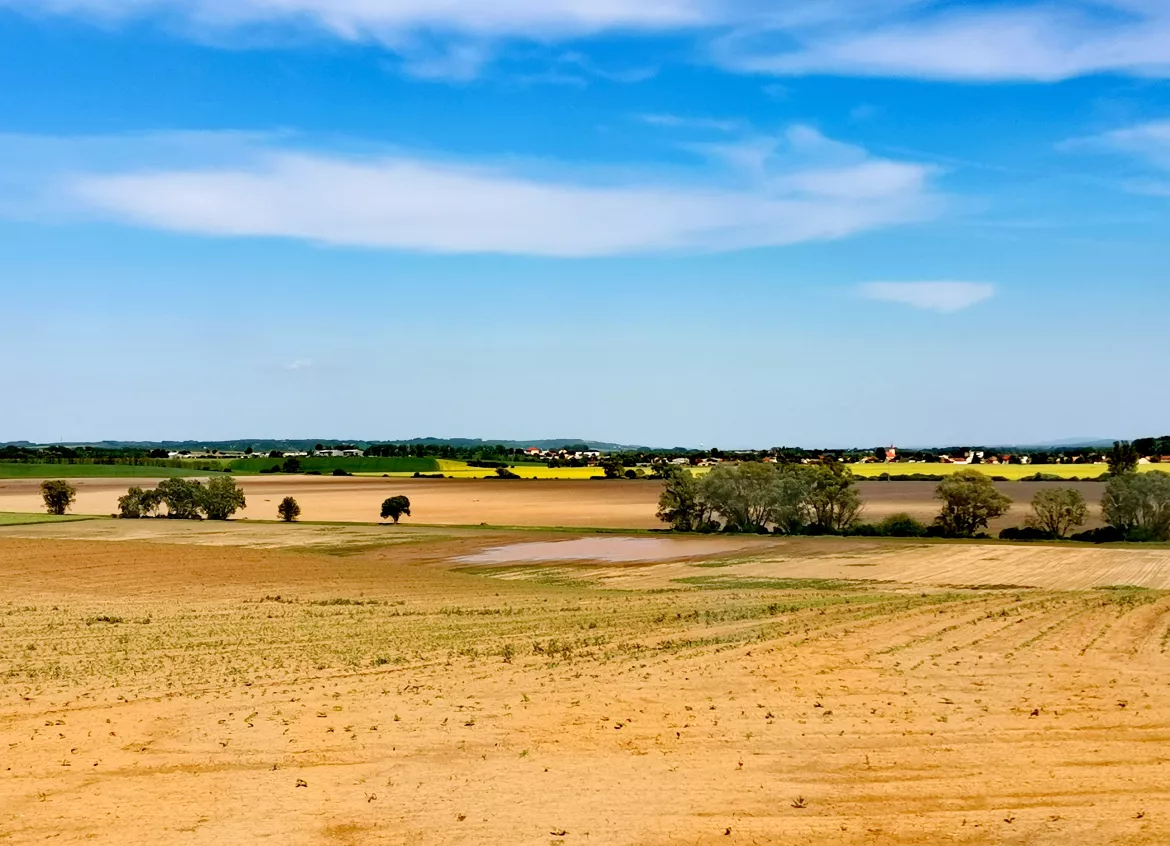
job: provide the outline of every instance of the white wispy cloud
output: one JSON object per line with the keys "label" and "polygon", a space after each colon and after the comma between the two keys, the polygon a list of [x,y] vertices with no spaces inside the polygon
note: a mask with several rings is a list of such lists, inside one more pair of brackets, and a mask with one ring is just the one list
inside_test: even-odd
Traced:
{"label": "white wispy cloud", "polygon": [[317,32],[343,39],[378,42],[401,55],[406,70],[420,76],[468,78],[496,54],[495,43],[517,38],[547,44],[601,34],[690,34],[707,47],[713,60],[733,71],[781,76],[824,74],[923,78],[965,81],[1054,81],[1092,74],[1109,73],[1170,77],[1170,4],[1162,0],[1021,0],[1015,3],[956,3],[945,0],[790,0],[781,6],[753,0],[436,0],[0,0],[0,6],[35,14],[69,14],[110,22],[150,18],[199,36],[272,29]]}
{"label": "white wispy cloud", "polygon": [[449,31],[489,35],[515,35],[549,38],[621,29],[650,31],[702,25],[722,15],[723,3],[713,0],[538,0],[365,0],[3,0],[0,5],[38,14],[74,14],[112,22],[149,16],[184,20],[200,26],[224,28],[275,22],[321,28],[346,39],[371,38],[395,40],[405,31]]}
{"label": "white wispy cloud", "polygon": [[995,295],[996,289],[993,284],[955,281],[932,281],[928,282],[871,282],[858,286],[858,294],[866,299],[896,303],[923,310],[945,313],[951,313],[963,310],[989,299]]}
{"label": "white wispy cloud", "polygon": [[[192,38],[219,43],[236,38],[276,45],[291,37],[319,35],[349,41],[379,44],[397,55],[399,69],[414,77],[429,80],[467,81],[476,77],[500,54],[500,43],[516,39],[547,45],[603,33],[651,33],[701,28],[719,17],[720,0],[474,0],[208,0],[0,0],[0,9],[7,8],[35,16],[72,16],[109,26],[147,21]],[[641,81],[657,72],[654,66],[615,70],[593,67],[583,57],[577,64],[584,75],[618,82]]]}
{"label": "white wispy cloud", "polygon": [[1114,130],[1088,137],[1072,139],[1060,145],[1061,149],[1068,151],[1082,150],[1121,153],[1141,158],[1161,169],[1170,170],[1170,119],[1158,121],[1153,121]]}
{"label": "white wispy cloud", "polygon": [[648,125],[671,129],[678,129],[730,133],[739,131],[744,128],[743,123],[737,120],[706,117],[686,116],[664,113],[640,114],[639,119]]}
{"label": "white wispy cloud", "polygon": [[918,78],[971,82],[1026,81],[1049,82],[1105,72],[1160,77],[1170,76],[1170,5],[1163,0],[1070,0],[1008,4],[947,3],[940,0],[828,0],[818,10],[802,15],[796,12],[770,20],[758,20],[717,41],[713,53],[722,66],[744,72],[786,76],[821,74]]}
{"label": "white wispy cloud", "polygon": [[1057,146],[1063,152],[1107,154],[1123,157],[1129,161],[1137,172],[1119,179],[1119,184],[1130,192],[1155,196],[1170,196],[1170,180],[1165,174],[1170,171],[1170,120],[1148,122],[1113,130],[1092,136],[1070,139]]}
{"label": "white wispy cloud", "polygon": [[[49,162],[33,163],[32,152],[58,148],[31,138],[0,138],[0,163],[8,150],[21,150],[23,189],[8,210],[52,208],[56,217],[80,214],[142,227],[211,236],[292,238],[321,243],[441,253],[487,253],[573,257],[671,251],[705,252],[833,239],[938,216],[946,202],[933,188],[933,167],[872,156],[862,149],[830,140],[808,127],[794,127],[772,141],[767,152],[755,155],[750,168],[729,167],[724,159],[698,158],[690,170],[655,171],[653,167],[601,174],[560,163],[457,161],[400,152],[377,155],[307,149],[288,137],[206,136],[212,159],[202,163],[194,153],[199,134],[185,134],[178,143],[156,138],[127,139],[119,162],[111,158],[112,139],[64,142]],[[36,185],[48,182],[55,189],[37,197]]]}

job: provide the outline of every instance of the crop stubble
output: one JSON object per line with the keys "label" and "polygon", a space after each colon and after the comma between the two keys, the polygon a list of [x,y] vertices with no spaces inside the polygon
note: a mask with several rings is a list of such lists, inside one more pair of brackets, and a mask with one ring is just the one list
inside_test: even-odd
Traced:
{"label": "crop stubble", "polygon": [[[399,843],[971,843],[1166,842],[1170,804],[1165,787],[1170,599],[1155,590],[963,589],[920,584],[919,547],[804,543],[761,545],[736,559],[652,563],[468,568],[453,559],[524,538],[506,533],[425,532],[354,552],[196,545],[178,536],[156,543],[24,538],[0,533],[0,748],[5,754],[0,790],[0,836],[15,844],[59,838],[125,844],[164,842]],[[868,554],[890,571],[872,579],[873,567],[850,570],[855,580],[799,581],[798,570],[867,562]],[[970,556],[949,564],[957,584],[991,583],[997,563]],[[681,575],[726,578],[723,589],[684,586]],[[541,577],[542,570],[569,570],[578,576],[569,586]],[[25,533],[78,532],[89,523],[21,529]],[[738,587],[770,578],[772,589]]]}

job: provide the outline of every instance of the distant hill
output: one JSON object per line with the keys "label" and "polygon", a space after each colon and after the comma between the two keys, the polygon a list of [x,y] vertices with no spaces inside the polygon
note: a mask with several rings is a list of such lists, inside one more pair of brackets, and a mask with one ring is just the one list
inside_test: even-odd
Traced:
{"label": "distant hill", "polygon": [[[144,449],[241,451],[249,447],[257,451],[309,451],[317,445],[351,444],[362,449],[373,444],[392,444],[433,447],[449,446],[463,448],[488,447],[498,445],[510,448],[524,448],[557,449],[568,446],[583,447],[604,452],[627,452],[645,451],[686,453],[695,447],[676,446],[667,448],[609,442],[579,438],[552,438],[525,440],[423,437],[410,439],[316,438],[284,439],[263,438],[216,441],[120,441],[70,442],[52,445],[101,449]],[[1111,447],[1115,439],[1108,438],[1086,437],[1027,444],[967,444],[961,447],[1010,451],[1038,451],[1077,448],[1101,449]],[[29,448],[48,445],[22,441],[0,442],[0,447],[8,445]],[[901,444],[900,448],[910,450],[937,450],[939,446],[916,446]],[[858,451],[869,451],[869,446]]]}
{"label": "distant hill", "polygon": [[[427,437],[402,440],[390,439],[341,439],[335,438],[279,439],[265,438],[218,441],[121,441],[69,442],[54,445],[74,448],[87,447],[98,449],[145,449],[238,451],[251,447],[256,451],[286,450],[312,450],[316,445],[351,444],[363,448],[376,444],[395,444],[413,446],[448,446],[470,448],[500,445],[510,448],[536,447],[542,449],[557,449],[567,446],[582,446],[603,452],[649,450],[646,446],[626,445],[581,438],[567,438],[524,440],[488,440],[476,438],[444,438]],[[20,441],[0,443],[0,446],[11,445],[29,448],[50,445]],[[669,448],[678,451],[688,451],[685,447]]]}

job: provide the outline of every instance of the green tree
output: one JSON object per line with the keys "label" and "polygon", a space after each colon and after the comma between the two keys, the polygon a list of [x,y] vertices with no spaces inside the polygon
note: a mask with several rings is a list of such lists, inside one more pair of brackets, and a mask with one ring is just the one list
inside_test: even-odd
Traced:
{"label": "green tree", "polygon": [[690,470],[670,465],[661,465],[656,469],[665,481],[658,503],[657,518],[663,522],[669,524],[675,531],[686,532],[695,531],[705,528],[706,513],[700,502],[698,482]]}
{"label": "green tree", "polygon": [[738,465],[723,464],[714,468],[700,480],[699,487],[700,502],[710,511],[719,515],[728,530],[740,532],[756,532],[764,528],[772,522],[777,474],[774,466],[760,463],[746,463]]}
{"label": "green tree", "polygon": [[1067,487],[1039,491],[1032,500],[1032,512],[1026,519],[1027,526],[1045,532],[1058,539],[1065,538],[1072,529],[1082,526],[1088,518],[1088,509],[1083,496],[1079,491]]}
{"label": "green tree", "polygon": [[167,517],[171,519],[202,519],[200,512],[202,501],[202,484],[197,481],[178,478],[171,478],[160,482],[156,490],[161,503],[167,505]]}
{"label": "green tree", "polygon": [[244,494],[232,477],[228,476],[218,476],[210,479],[202,492],[200,503],[202,509],[208,519],[220,521],[227,520],[238,510],[246,509],[246,499]]}
{"label": "green tree", "polygon": [[1170,540],[1170,473],[1155,471],[1147,473],[1132,473],[1115,476],[1109,481],[1101,504],[1104,518],[1112,526],[1120,530],[1133,540]]}
{"label": "green tree", "polygon": [[778,532],[793,534],[803,531],[814,519],[811,505],[812,485],[811,468],[803,465],[786,465],[782,467],[762,462],[750,462],[737,465],[724,464],[715,468],[698,482],[698,498],[700,505],[710,516],[718,515],[728,530],[740,532],[760,532],[773,525]]}
{"label": "green tree", "polygon": [[604,471],[605,477],[614,479],[623,477],[624,465],[621,458],[615,454],[610,454],[605,456],[600,460],[599,465]]}
{"label": "green tree", "polygon": [[291,474],[296,474],[301,472],[302,468],[302,462],[297,458],[293,457],[285,460],[281,468],[281,472]]}
{"label": "green tree", "polygon": [[1105,455],[1110,474],[1119,475],[1136,471],[1140,456],[1137,449],[1128,441],[1115,441],[1110,452]]}
{"label": "green tree", "polygon": [[163,502],[161,494],[156,489],[144,490],[140,496],[140,506],[143,517],[155,517]]}
{"label": "green tree", "polygon": [[812,524],[827,532],[841,532],[855,524],[862,513],[863,504],[851,470],[834,461],[808,468],[809,488],[809,506],[812,511]]}
{"label": "green tree", "polygon": [[282,500],[278,506],[278,515],[281,520],[285,522],[295,522],[301,513],[301,509],[295,498],[286,495]]}
{"label": "green tree", "polygon": [[118,499],[119,513],[120,517],[124,519],[139,519],[144,516],[143,499],[146,493],[142,488],[134,486],[128,489],[128,493]]}
{"label": "green tree", "polygon": [[48,514],[61,516],[69,510],[76,500],[76,491],[70,483],[64,480],[46,480],[40,485],[43,501]]}
{"label": "green tree", "polygon": [[[805,531],[816,519],[813,503],[815,482],[814,469],[810,466],[799,464],[786,464],[774,470],[775,477],[769,489],[769,519],[777,531],[786,534],[799,534]],[[768,468],[774,465],[761,465]]]}
{"label": "green tree", "polygon": [[947,537],[970,537],[981,529],[986,529],[990,520],[997,518],[1006,513],[1011,504],[1011,499],[997,490],[990,478],[976,470],[963,470],[945,479],[936,488],[936,498],[943,500],[943,507],[935,523]]}
{"label": "green tree", "polygon": [[391,517],[396,525],[402,515],[411,516],[410,505],[410,501],[407,497],[400,495],[388,498],[383,502],[381,510],[381,518],[384,520]]}
{"label": "green tree", "polygon": [[1135,439],[1132,444],[1139,457],[1152,457],[1157,453],[1158,439],[1153,437]]}

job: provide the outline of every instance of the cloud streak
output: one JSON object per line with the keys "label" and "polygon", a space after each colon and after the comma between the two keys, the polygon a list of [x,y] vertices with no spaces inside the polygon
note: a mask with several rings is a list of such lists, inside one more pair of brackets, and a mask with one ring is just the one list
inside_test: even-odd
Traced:
{"label": "cloud streak", "polygon": [[927,166],[873,157],[863,150],[826,139],[810,129],[797,126],[775,141],[775,148],[749,172],[727,168],[721,161],[702,162],[688,178],[576,174],[570,166],[557,166],[556,175],[516,165],[450,161],[401,153],[382,156],[358,156],[290,149],[278,143],[251,145],[235,164],[107,168],[94,172],[74,171],[59,188],[58,202],[92,215],[137,226],[206,236],[289,238],[327,244],[438,253],[484,253],[560,257],[582,257],[665,252],[709,252],[827,240],[936,217],[945,203],[931,186],[933,170]]}
{"label": "cloud streak", "polygon": [[961,311],[987,300],[996,294],[995,286],[990,284],[953,281],[933,281],[929,282],[875,282],[862,284],[858,288],[859,295],[866,299],[904,305],[923,310],[946,314]]}
{"label": "cloud streak", "polygon": [[1063,152],[1083,152],[1124,156],[1144,172],[1140,175],[1121,180],[1122,187],[1133,193],[1161,197],[1170,196],[1170,180],[1165,175],[1170,172],[1170,120],[1150,122],[1114,130],[1090,137],[1071,139],[1057,146]]}
{"label": "cloud streak", "polygon": [[685,34],[694,37],[715,62],[731,71],[779,76],[820,74],[893,77],[972,82],[1032,81],[1048,82],[1101,73],[1170,77],[1170,7],[1162,0],[1020,0],[1014,3],[961,4],[938,0],[791,0],[778,9],[759,0],[459,0],[57,0],[0,0],[0,6],[38,15],[70,15],[114,23],[150,18],[199,36],[272,29],[323,33],[338,39],[379,43],[401,55],[406,71],[430,78],[470,78],[497,54],[496,43],[518,39],[548,44],[601,35]]}
{"label": "cloud streak", "polygon": [[1110,73],[1157,77],[1170,76],[1170,8],[1161,0],[1066,0],[1062,3],[1020,2],[1013,4],[952,4],[940,2],[876,2],[841,0],[826,3],[820,15],[795,16],[745,27],[715,42],[714,55],[721,65],[735,71],[783,76],[819,74],[911,78],[961,82],[1058,81],[1086,75]]}

